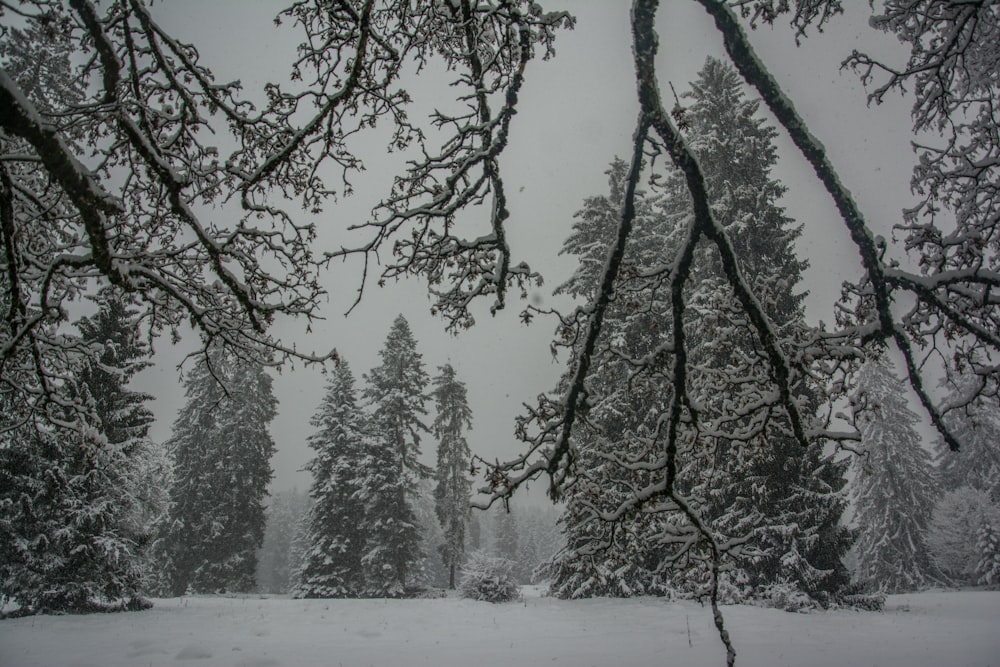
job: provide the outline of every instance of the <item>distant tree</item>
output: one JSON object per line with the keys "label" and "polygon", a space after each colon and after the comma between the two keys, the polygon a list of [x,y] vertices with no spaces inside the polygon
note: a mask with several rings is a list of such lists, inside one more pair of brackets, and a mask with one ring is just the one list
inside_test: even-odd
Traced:
{"label": "distant tree", "polygon": [[420,567],[422,571],[422,584],[444,589],[448,587],[448,569],[441,556],[441,551],[445,544],[444,531],[437,516],[434,492],[436,481],[433,477],[420,481],[420,491],[414,505],[415,512],[421,537],[420,549],[423,556]]}
{"label": "distant tree", "polygon": [[469,540],[468,548],[470,552],[482,549],[482,527],[477,513],[474,512],[470,514],[466,530]]}
{"label": "distant tree", "polygon": [[493,514],[493,552],[502,557],[512,561],[516,561],[519,548],[519,540],[517,516],[511,507],[498,507]]}
{"label": "distant tree", "polygon": [[935,506],[927,534],[927,543],[936,564],[942,571],[956,582],[963,584],[975,584],[977,580],[977,567],[982,557],[978,544],[979,531],[986,524],[993,526],[1000,525],[1000,509],[993,503],[986,492],[970,487],[960,487],[943,495]]}
{"label": "distant tree", "polygon": [[[967,486],[987,492],[995,503],[1000,504],[1000,413],[994,408],[978,405],[968,405],[963,410],[952,413],[947,420],[964,445],[959,451],[951,451],[940,438],[937,443],[938,461],[943,486],[950,491]],[[958,402],[962,402],[961,397],[957,396]]]}
{"label": "distant tree", "polygon": [[454,589],[456,584],[456,571],[464,561],[466,546],[466,527],[470,517],[471,481],[468,477],[471,459],[471,453],[464,432],[472,427],[472,413],[468,403],[465,384],[458,379],[450,363],[439,368],[439,375],[433,379],[434,388],[431,394],[435,400],[436,414],[432,429],[438,443],[434,493],[436,514],[443,530],[444,541],[440,548],[441,557],[448,571],[448,589]]}
{"label": "distant tree", "polygon": [[518,561],[522,564],[524,579],[527,583],[534,583],[546,577],[544,565],[561,547],[558,525],[559,513],[557,508],[547,505],[532,505],[522,504],[521,509],[519,527],[519,550]]}
{"label": "distant tree", "polygon": [[858,564],[854,576],[868,587],[888,593],[908,592],[925,588],[938,580],[938,575],[927,547],[925,537],[939,492],[933,463],[929,452],[923,447],[917,430],[918,416],[909,409],[901,382],[893,371],[887,358],[883,356],[869,360],[859,374],[857,391],[852,399],[859,417],[863,454],[852,460],[855,512],[854,520],[859,527],[854,552]]}
{"label": "distant tree", "polygon": [[149,538],[147,518],[156,511],[154,490],[164,481],[155,477],[155,448],[146,436],[153,417],[144,404],[150,397],[126,387],[134,375],[148,364],[149,349],[139,339],[135,323],[136,311],[110,291],[103,291],[94,298],[98,312],[78,320],[79,344],[92,349],[71,378],[70,394],[87,407],[85,427],[72,425],[79,416],[71,410],[60,410],[61,417],[50,424],[18,411],[9,394],[0,397],[5,415],[0,424],[0,548],[0,595],[17,601],[24,612],[94,611],[147,606],[138,596],[143,584],[143,553]]}
{"label": "distant tree", "polygon": [[421,419],[427,414],[425,389],[430,382],[406,318],[399,316],[393,322],[381,352],[381,364],[365,376],[366,384],[363,395],[372,411],[372,438],[368,441],[362,469],[365,473],[360,483],[360,496],[365,504],[367,539],[362,557],[366,594],[378,596],[399,596],[421,580],[421,538],[415,506],[420,490],[420,481],[429,477],[432,470],[419,461],[421,434],[430,431]]}
{"label": "distant tree", "polygon": [[265,528],[263,540],[257,555],[256,581],[259,591],[266,593],[289,593],[294,583],[293,575],[301,569],[301,554],[296,554],[293,546],[301,525],[309,511],[309,496],[295,489],[272,494],[265,510]]}
{"label": "distant tree", "polygon": [[310,493],[312,507],[309,513],[305,555],[294,593],[298,597],[349,597],[359,595],[364,589],[362,558],[365,549],[368,521],[365,505],[361,497],[361,480],[365,470],[365,450],[370,429],[367,416],[361,410],[357,400],[354,377],[346,360],[341,358],[327,381],[326,393],[311,422],[316,431],[307,440],[316,454],[307,467],[313,477]]}
{"label": "distant tree", "polygon": [[168,511],[160,528],[157,550],[164,576],[164,593],[177,596],[187,593],[249,592],[255,590],[256,552],[262,543],[265,527],[265,499],[272,474],[270,460],[276,446],[267,430],[277,411],[271,379],[259,365],[243,360],[220,348],[211,348],[187,374],[184,382],[187,401],[178,414],[168,446],[173,458],[173,477]]}

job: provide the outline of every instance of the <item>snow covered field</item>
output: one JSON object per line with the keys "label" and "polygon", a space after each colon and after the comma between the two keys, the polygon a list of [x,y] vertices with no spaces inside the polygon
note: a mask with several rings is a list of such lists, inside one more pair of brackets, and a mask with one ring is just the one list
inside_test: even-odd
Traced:
{"label": "snow covered field", "polygon": [[[59,617],[47,616],[0,621],[0,667],[120,667],[208,665],[259,667],[363,666],[386,667],[505,667],[550,665],[627,667],[724,665],[724,652],[712,625],[709,611],[695,603],[673,603],[658,599],[603,599],[569,602],[529,594],[523,602],[497,605],[454,598],[426,600],[294,600],[278,598],[188,598],[157,600],[154,610],[140,613]],[[819,666],[937,667],[1000,666],[1000,592],[935,592],[890,597],[883,613],[841,611],[800,614],[742,606],[723,608],[742,667]]]}

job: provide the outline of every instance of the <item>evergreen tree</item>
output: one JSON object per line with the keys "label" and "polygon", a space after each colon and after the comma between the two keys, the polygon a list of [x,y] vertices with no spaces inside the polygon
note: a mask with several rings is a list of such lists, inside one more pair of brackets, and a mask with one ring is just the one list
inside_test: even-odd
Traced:
{"label": "evergreen tree", "polygon": [[[825,603],[849,582],[842,559],[851,543],[850,532],[841,525],[845,464],[824,454],[818,445],[805,449],[794,439],[785,413],[761,407],[771,383],[766,356],[752,326],[725,279],[720,255],[710,243],[697,248],[684,300],[690,326],[685,327],[689,394],[698,410],[697,421],[685,422],[677,484],[718,536],[742,540],[741,552],[731,554],[730,579],[754,596],[776,582],[785,581]],[[568,542],[553,563],[555,590],[568,595],[665,592],[671,580],[697,594],[707,574],[705,547],[684,515],[670,502],[650,502],[640,512],[628,511],[612,523],[601,521],[642,489],[656,484],[664,417],[674,397],[669,379],[673,299],[660,280],[642,276],[670,265],[693,212],[682,175],[673,170],[657,181],[657,195],[637,194],[634,230],[625,248],[625,270],[604,319],[604,346],[594,357],[587,382],[588,404],[585,421],[576,429],[578,478],[568,496],[563,524]],[[746,98],[734,69],[709,58],[686,97],[691,105],[679,109],[689,143],[705,175],[716,218],[726,229],[748,285],[776,328],[786,337],[806,337],[802,294],[795,291],[806,265],[794,256],[794,243],[800,232],[777,204],[785,189],[769,174],[776,161],[775,132],[758,114],[758,103]],[[626,168],[621,162],[612,165],[610,197],[588,199],[564,251],[580,256],[581,268],[561,290],[590,298],[594,294],[604,257],[620,218]],[[800,381],[793,389],[805,413],[815,404],[808,386]]]}
{"label": "evergreen tree", "polygon": [[977,545],[980,529],[986,524],[993,526],[1000,525],[1000,508],[993,503],[985,491],[966,486],[943,494],[935,506],[927,533],[926,541],[935,563],[939,569],[956,583],[974,585],[978,579],[977,567],[983,556]]}
{"label": "evergreen tree", "polygon": [[938,460],[942,484],[946,489],[953,490],[966,486],[984,491],[990,495],[994,503],[1000,504],[1000,415],[996,409],[986,406],[969,405],[960,413],[953,413],[947,417],[949,426],[963,444],[959,452],[952,451],[939,440],[937,444],[939,455]]}
{"label": "evergreen tree", "polygon": [[857,560],[856,579],[870,587],[889,593],[907,592],[927,587],[936,581],[937,574],[925,542],[925,534],[939,493],[930,454],[922,447],[916,427],[919,419],[909,408],[901,391],[903,384],[892,370],[886,357],[872,358],[864,365],[858,379],[858,389],[852,400],[861,415],[859,426],[865,455],[853,458],[855,517],[859,529],[854,551]]}
{"label": "evergreen tree", "polygon": [[272,474],[270,460],[275,447],[267,428],[277,412],[270,378],[260,366],[245,361],[224,350],[213,346],[185,377],[186,403],[179,412],[168,446],[173,456],[173,480],[168,511],[162,526],[157,550],[164,575],[164,592],[178,597],[189,590],[202,593],[247,592],[255,589],[256,551],[262,544],[265,525],[264,501]]}
{"label": "evergreen tree", "polygon": [[440,588],[448,588],[448,570],[441,556],[442,549],[445,545],[444,531],[437,516],[436,503],[434,493],[437,482],[434,478],[421,480],[419,493],[414,504],[414,508],[421,537],[420,547],[423,558],[420,565],[422,570],[423,584]]}
{"label": "evergreen tree", "polygon": [[439,368],[439,374],[434,380],[432,395],[435,399],[436,415],[433,425],[433,432],[438,441],[436,477],[436,485],[434,490],[435,510],[443,531],[444,541],[440,548],[441,557],[448,571],[448,589],[456,589],[456,569],[463,564],[466,546],[466,525],[470,517],[471,482],[468,477],[471,455],[464,431],[471,428],[472,413],[468,405],[465,384],[458,379],[452,366],[447,364]]}
{"label": "evergreen tree", "polygon": [[[843,494],[847,463],[824,454],[819,443],[805,449],[793,438],[786,414],[752,411],[770,377],[754,375],[764,368],[746,360],[764,356],[745,312],[737,306],[728,287],[721,287],[722,267],[715,250],[700,266],[706,271],[690,298],[693,307],[702,314],[691,334],[691,358],[698,371],[693,379],[702,422],[713,426],[699,435],[686,476],[691,494],[708,500],[706,509],[715,530],[726,536],[749,537],[743,557],[735,559],[753,595],[775,582],[786,581],[823,604],[840,594],[850,581],[843,559],[852,543],[852,535],[840,522],[846,504]],[[734,68],[709,58],[685,98],[692,102],[684,112],[692,149],[704,171],[715,214],[728,233],[744,277],[775,328],[787,336],[806,338],[802,292],[796,292],[807,264],[795,257],[794,244],[801,232],[778,204],[786,189],[770,175],[778,157],[774,144],[777,133],[758,113],[759,101],[748,99]],[[793,388],[804,413],[816,408],[809,387],[801,383]]]}
{"label": "evergreen tree", "polygon": [[147,364],[148,348],[140,341],[132,308],[106,290],[96,296],[97,314],[78,320],[79,344],[90,349],[68,385],[70,399],[85,409],[86,423],[79,423],[73,409],[52,408],[57,417],[44,422],[20,412],[7,393],[0,400],[4,407],[0,434],[0,589],[4,597],[16,600],[24,612],[105,610],[148,606],[139,597],[143,576],[143,551],[148,540],[146,519],[156,496],[150,491],[162,482],[152,477],[154,449],[146,437],[153,416],[144,404],[150,397],[127,389],[128,381]]}
{"label": "evergreen tree", "polygon": [[466,533],[469,541],[468,548],[469,552],[481,550],[482,546],[482,528],[478,516],[474,513],[470,513],[467,525]]}
{"label": "evergreen tree", "polygon": [[347,597],[359,595],[365,588],[361,560],[366,541],[367,518],[360,486],[364,462],[368,422],[358,405],[354,377],[346,361],[341,359],[329,379],[323,400],[312,420],[315,431],[309,438],[309,445],[317,453],[307,467],[314,477],[310,492],[312,508],[309,514],[306,547],[302,567],[294,593],[298,597]]}
{"label": "evergreen tree", "polygon": [[508,506],[498,505],[494,512],[494,537],[493,552],[500,557],[513,561],[517,558],[519,550],[519,540],[517,519],[512,509]]}
{"label": "evergreen tree", "polygon": [[[599,519],[599,512],[613,512],[647,476],[621,470],[614,459],[641,459],[646,452],[642,439],[648,435],[658,412],[666,409],[671,390],[659,380],[630,375],[630,368],[612,355],[601,355],[594,360],[594,370],[587,382],[592,404],[585,421],[577,430],[579,480],[566,492],[564,513],[560,519],[565,543],[545,566],[552,594],[564,598],[666,593],[655,573],[655,549],[647,536],[655,534],[662,517],[652,513],[629,516],[627,531]],[[623,185],[629,165],[616,159],[608,169],[609,195],[587,198],[561,253],[579,256],[579,269],[555,292],[591,299],[624,201]],[[623,355],[638,359],[653,352],[658,341],[648,334],[664,329],[666,304],[657,294],[623,292],[623,298],[612,303],[604,321],[608,339],[616,341]],[[637,268],[655,266],[671,253],[672,237],[661,199],[639,192],[636,198],[636,223],[624,254]]]}
{"label": "evergreen tree", "polygon": [[361,482],[361,497],[364,501],[368,535],[362,559],[366,594],[374,596],[401,596],[407,588],[420,582],[422,575],[421,536],[415,506],[420,491],[419,481],[430,477],[430,469],[420,462],[420,436],[429,430],[421,419],[426,414],[424,390],[429,380],[406,318],[399,316],[393,323],[380,354],[382,363],[365,376],[367,384],[363,394],[373,412],[373,436],[368,443],[363,468],[365,475]]}

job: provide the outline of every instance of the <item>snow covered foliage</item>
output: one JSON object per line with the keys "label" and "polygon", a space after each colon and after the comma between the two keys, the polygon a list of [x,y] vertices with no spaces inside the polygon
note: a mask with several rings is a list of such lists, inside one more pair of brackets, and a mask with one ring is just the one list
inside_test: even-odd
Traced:
{"label": "snow covered foliage", "polygon": [[978,576],[977,568],[984,555],[979,546],[980,531],[984,525],[995,526],[1000,525],[1000,508],[994,503],[986,492],[969,487],[961,487],[943,494],[934,509],[927,535],[927,543],[937,566],[958,584],[976,584]]}
{"label": "snow covered foliage", "polygon": [[995,589],[1000,588],[1000,535],[990,521],[984,521],[977,532],[977,548],[980,557],[976,569],[976,573],[978,577],[977,584],[986,586]]}
{"label": "snow covered foliage", "polygon": [[371,436],[366,442],[359,493],[365,507],[367,539],[362,558],[366,596],[402,596],[407,588],[422,582],[421,537],[415,507],[421,480],[431,476],[431,470],[420,461],[421,434],[430,432],[422,420],[427,413],[425,405],[428,397],[424,392],[430,381],[407,320],[400,315],[393,322],[381,352],[381,364],[365,376],[366,384],[363,394],[372,412]]}
{"label": "snow covered foliage", "polygon": [[963,486],[967,486],[987,492],[995,503],[1000,503],[1000,412],[996,408],[972,404],[951,414],[947,420],[963,444],[959,451],[953,451],[942,442],[938,442],[939,457],[938,462],[943,485],[946,489],[954,490]]}
{"label": "snow covered foliage", "polygon": [[520,591],[513,573],[514,562],[508,559],[478,551],[471,554],[463,566],[459,589],[462,596],[469,599],[497,603],[513,601],[519,598]]}
{"label": "snow covered foliage", "polygon": [[468,476],[471,465],[471,454],[465,433],[472,426],[472,413],[468,405],[466,385],[458,379],[451,365],[447,364],[439,368],[439,375],[434,378],[432,395],[435,401],[436,415],[432,428],[438,443],[434,493],[436,513],[443,531],[443,543],[440,548],[441,557],[448,571],[448,588],[455,589],[455,572],[465,559],[466,539],[465,532],[470,513],[471,481]]}
{"label": "snow covered foliage", "polygon": [[868,360],[858,376],[858,389],[852,398],[862,437],[863,453],[852,460],[853,479],[854,521],[858,527],[858,538],[853,550],[857,566],[854,577],[868,588],[888,593],[910,592],[928,587],[938,581],[938,574],[926,545],[925,536],[939,491],[931,454],[923,447],[917,430],[918,418],[908,407],[902,384],[884,355]]}
{"label": "snow covered foliage", "polygon": [[[718,584],[712,552],[726,551],[727,566],[743,573],[729,577],[751,595],[778,581],[788,581],[825,605],[849,582],[842,559],[852,540],[841,524],[845,464],[823,453],[818,443],[803,448],[789,413],[767,398],[771,381],[767,347],[725,276],[729,270],[740,270],[765,315],[788,340],[807,338],[801,295],[795,291],[805,265],[792,252],[799,229],[783,213],[777,201],[785,189],[769,175],[776,158],[773,129],[758,116],[758,104],[746,97],[734,69],[710,58],[683,99],[691,103],[681,111],[689,144],[704,171],[715,214],[730,240],[735,267],[710,243],[695,245],[686,274],[684,321],[679,321],[667,277],[681,261],[678,243],[692,217],[691,201],[679,171],[654,176],[652,193],[634,192],[634,230],[623,250],[624,269],[603,318],[605,343],[588,353],[580,322],[563,321],[558,335],[574,356],[590,355],[585,418],[574,427],[576,459],[564,523],[568,545],[553,564],[553,591],[565,595],[664,593],[677,586],[699,596]],[[560,290],[595,299],[605,249],[612,243],[628,188],[628,166],[619,160],[610,169],[611,195],[588,199],[564,251],[581,256],[580,270]],[[525,437],[547,439],[565,416],[555,402],[543,404],[520,426]],[[675,414],[677,386],[671,379],[678,337],[682,337],[687,389],[682,415]],[[815,404],[811,387],[802,378],[790,386],[800,411]],[[664,437],[676,427],[675,460],[663,459]],[[684,495],[663,497],[667,479]]]}
{"label": "snow covered foliage", "polygon": [[187,373],[184,383],[187,401],[178,414],[168,446],[174,463],[168,511],[160,526],[156,547],[161,572],[160,593],[177,596],[187,593],[249,592],[255,590],[256,550],[261,546],[265,529],[264,503],[272,473],[270,462],[275,446],[268,429],[277,409],[270,378],[261,366],[238,357],[220,347],[212,347]]}
{"label": "snow covered foliage", "polygon": [[127,389],[128,382],[146,363],[149,349],[139,340],[135,325],[136,310],[107,290],[94,297],[98,312],[77,321],[77,344],[92,351],[82,358],[66,390],[86,409],[84,424],[75,421],[82,416],[71,408],[51,409],[52,419],[42,420],[25,409],[8,390],[0,394],[0,574],[0,596],[17,602],[23,613],[100,611],[143,607],[147,604],[139,597],[144,575],[143,551],[149,540],[148,519],[158,511],[156,490],[162,483],[154,446],[145,438],[153,417],[144,404],[150,397]]}
{"label": "snow covered foliage", "polygon": [[315,431],[309,438],[309,444],[316,454],[307,466],[314,479],[309,493],[312,500],[306,536],[306,551],[293,593],[297,597],[347,597],[359,595],[364,589],[362,558],[367,540],[368,521],[365,504],[361,493],[362,477],[365,473],[367,439],[370,435],[368,418],[361,410],[357,399],[353,375],[346,360],[341,358],[329,377],[324,397],[312,420]]}

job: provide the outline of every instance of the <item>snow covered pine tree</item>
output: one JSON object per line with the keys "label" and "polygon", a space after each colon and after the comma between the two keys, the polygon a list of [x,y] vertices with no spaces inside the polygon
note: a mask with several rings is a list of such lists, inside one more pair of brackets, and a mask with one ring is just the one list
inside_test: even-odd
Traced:
{"label": "snow covered pine tree", "polygon": [[362,594],[365,590],[362,556],[366,547],[369,521],[361,491],[362,480],[366,473],[366,449],[371,446],[370,423],[357,402],[354,377],[346,360],[340,357],[328,380],[326,393],[312,420],[315,431],[307,441],[316,454],[307,466],[314,479],[309,492],[313,503],[309,513],[305,552],[301,569],[292,594],[297,597],[354,597]]}
{"label": "snow covered pine tree", "polygon": [[415,506],[421,480],[429,477],[432,471],[420,461],[420,434],[430,432],[421,419],[427,414],[425,389],[430,382],[408,323],[400,314],[393,322],[381,352],[381,364],[364,377],[367,383],[363,393],[373,413],[372,436],[367,442],[359,494],[365,504],[366,530],[367,539],[362,558],[366,595],[396,597],[405,595],[408,589],[422,582],[421,536]]}
{"label": "snow covered pine tree", "polygon": [[858,527],[858,538],[854,548],[856,565],[855,578],[867,588],[892,594],[920,590],[940,581],[940,575],[930,555],[925,538],[939,490],[931,454],[923,448],[917,426],[919,419],[908,407],[902,384],[885,356],[871,358],[863,367],[858,378],[858,388],[852,399],[862,439],[863,453],[852,460],[853,479],[852,494],[855,507],[854,522]]}
{"label": "snow covered pine tree", "polygon": [[150,397],[127,389],[128,381],[147,364],[148,348],[139,340],[135,324],[136,311],[109,289],[96,294],[97,312],[76,322],[79,338],[66,337],[66,347],[78,345],[94,349],[93,355],[81,356],[68,391],[80,405],[87,406],[87,428],[73,427],[73,410],[63,409],[64,427],[22,413],[8,391],[0,399],[3,414],[0,425],[0,596],[17,601],[22,613],[138,609],[149,605],[139,595],[143,581],[143,553],[149,537],[144,519],[150,513],[151,491],[163,482],[150,476],[155,453],[146,436],[153,416],[144,404]]}
{"label": "snow covered pine tree", "polygon": [[[662,274],[674,267],[680,234],[692,216],[690,199],[680,173],[673,171],[652,180],[654,196],[635,193],[635,228],[622,256],[629,269],[621,275],[604,321],[610,345],[594,352],[588,386],[587,419],[579,425],[580,479],[569,495],[566,521],[567,547],[554,562],[555,590],[564,595],[656,593],[679,587],[699,596],[706,590],[708,550],[675,500],[635,504],[657,484],[662,465],[660,436],[673,397],[663,336],[673,335],[674,313]],[[764,596],[776,583],[797,588],[825,606],[850,582],[842,559],[852,540],[841,525],[845,464],[823,454],[819,442],[805,449],[792,435],[787,419],[758,402],[771,380],[761,345],[725,277],[724,262],[712,245],[702,244],[692,256],[685,328],[689,391],[698,411],[680,449],[676,481],[717,535],[733,541],[727,589],[731,597]],[[799,232],[776,203],[785,189],[769,176],[777,157],[773,142],[776,132],[757,115],[758,103],[747,98],[735,69],[709,58],[685,99],[692,102],[675,110],[706,177],[713,208],[766,315],[787,337],[806,338],[801,295],[794,292],[806,264],[795,258],[792,245]],[[615,232],[625,190],[626,165],[620,161],[611,167],[611,197],[589,199],[563,251],[581,255],[581,269],[561,290],[592,297],[602,266],[600,257]],[[814,402],[809,387],[800,382],[793,387],[803,410]],[[561,340],[579,345],[584,338],[564,324]]]}
{"label": "snow covered pine tree", "polygon": [[185,378],[186,403],[178,414],[168,446],[173,458],[173,476],[168,509],[155,546],[163,577],[162,592],[176,597],[190,591],[199,593],[248,592],[255,590],[256,551],[262,544],[264,529],[264,500],[272,474],[270,460],[276,446],[267,430],[276,413],[276,401],[272,392],[272,381],[260,365],[242,359],[215,346],[196,362]]}
{"label": "snow covered pine tree", "polygon": [[440,547],[441,557],[448,571],[448,589],[454,589],[456,585],[456,570],[464,563],[466,547],[465,533],[470,514],[471,481],[468,476],[471,464],[471,453],[464,432],[471,428],[472,412],[468,405],[466,385],[458,379],[452,365],[446,364],[439,368],[439,375],[434,378],[432,395],[435,401],[436,416],[431,429],[438,440],[437,465],[435,472],[436,485],[434,489],[435,511],[442,528],[444,541]]}

